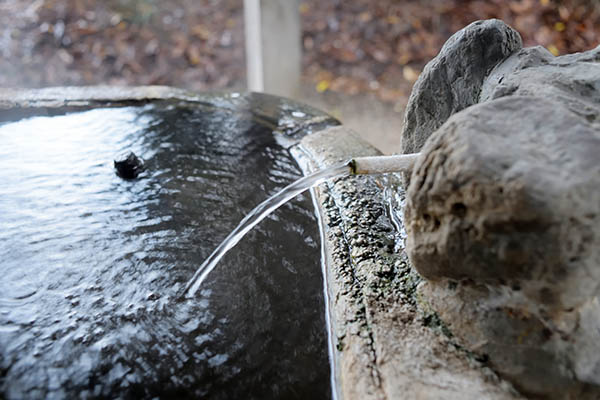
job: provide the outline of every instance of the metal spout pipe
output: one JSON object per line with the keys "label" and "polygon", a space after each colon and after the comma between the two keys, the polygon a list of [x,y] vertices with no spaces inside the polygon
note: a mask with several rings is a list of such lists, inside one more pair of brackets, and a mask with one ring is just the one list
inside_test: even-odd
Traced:
{"label": "metal spout pipe", "polygon": [[414,165],[416,159],[421,153],[414,153],[412,154],[406,154],[386,156],[357,157],[349,161],[348,165],[351,170],[351,174],[359,175],[366,174],[379,174],[405,171],[410,172]]}

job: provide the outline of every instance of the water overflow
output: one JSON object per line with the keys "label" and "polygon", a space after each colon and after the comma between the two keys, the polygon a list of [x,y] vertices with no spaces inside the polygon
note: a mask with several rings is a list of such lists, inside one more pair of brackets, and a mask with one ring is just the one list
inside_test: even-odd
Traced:
{"label": "water overflow", "polygon": [[184,290],[185,297],[193,297],[207,276],[216,266],[222,257],[232,248],[256,225],[278,208],[299,194],[327,180],[352,174],[379,174],[411,170],[418,154],[412,154],[389,156],[362,157],[353,159],[348,162],[331,166],[299,179],[255,207],[223,241],[201,265],[187,284]]}

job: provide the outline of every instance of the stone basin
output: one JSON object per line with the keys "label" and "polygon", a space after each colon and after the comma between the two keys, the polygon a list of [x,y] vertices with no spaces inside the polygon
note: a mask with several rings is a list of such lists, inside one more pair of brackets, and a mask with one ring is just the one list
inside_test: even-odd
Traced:
{"label": "stone basin", "polygon": [[[287,149],[303,135],[338,123],[315,109],[272,96],[256,94],[196,94],[165,87],[136,88],[61,88],[0,92],[0,176],[0,272],[0,399],[40,398],[329,398],[331,390],[318,229],[310,195],[297,198],[251,232],[221,263],[193,300],[181,299],[182,288],[198,266],[254,205],[302,175]],[[112,161],[131,150],[144,160],[145,168],[136,179],[123,179],[115,173]]]}

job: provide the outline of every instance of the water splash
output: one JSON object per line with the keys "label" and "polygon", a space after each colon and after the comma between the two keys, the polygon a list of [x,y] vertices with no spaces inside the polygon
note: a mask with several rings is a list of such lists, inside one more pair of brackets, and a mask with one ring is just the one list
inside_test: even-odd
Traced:
{"label": "water splash", "polygon": [[251,211],[201,265],[187,284],[184,291],[186,297],[193,297],[208,275],[216,266],[223,256],[241,240],[253,227],[259,223],[272,212],[299,194],[329,179],[349,175],[352,171],[352,166],[348,163],[344,163],[329,167],[302,178],[289,185],[277,193],[261,203]]}

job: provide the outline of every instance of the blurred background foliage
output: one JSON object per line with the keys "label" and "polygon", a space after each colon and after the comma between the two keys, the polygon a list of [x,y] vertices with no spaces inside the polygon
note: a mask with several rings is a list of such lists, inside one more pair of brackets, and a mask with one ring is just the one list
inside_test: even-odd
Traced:
{"label": "blurred background foliage", "polygon": [[[303,87],[299,98],[332,114],[387,153],[398,150],[398,131],[402,123],[402,112],[413,84],[425,64],[434,57],[451,34],[477,19],[500,18],[519,31],[526,46],[542,45],[556,55],[588,50],[598,45],[600,36],[600,0],[301,0],[298,4],[302,24],[303,70]],[[196,90],[243,90],[245,86],[243,0],[0,0],[0,87],[39,87],[65,85],[168,85]]]}
{"label": "blurred background foliage", "polygon": [[[199,90],[232,88],[241,90],[245,85],[243,26],[243,3],[239,0],[0,0],[0,87],[35,87],[64,85],[114,84],[118,85],[163,84]],[[303,80],[319,92],[331,91],[349,94],[373,93],[383,102],[393,102],[406,95],[425,63],[433,57],[450,35],[474,20],[499,17],[518,30],[527,46],[543,45],[556,55],[590,49],[597,45],[600,31],[600,2],[596,0],[341,0],[306,0],[299,4],[303,30]]]}

